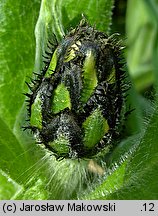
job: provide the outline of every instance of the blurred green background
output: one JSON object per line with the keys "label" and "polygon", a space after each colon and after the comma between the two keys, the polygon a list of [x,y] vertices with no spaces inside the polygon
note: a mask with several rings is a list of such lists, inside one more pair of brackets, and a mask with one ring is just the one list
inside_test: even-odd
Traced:
{"label": "blurred green background", "polygon": [[[119,0],[114,2],[113,0],[81,0],[76,2],[76,0],[45,0],[41,1],[37,0],[1,0],[0,5],[0,108],[0,199],[158,199],[158,175],[157,171],[158,167],[158,138],[157,127],[158,123],[157,106],[158,76],[158,0]],[[89,174],[87,161],[77,161],[65,160],[58,162],[46,152],[38,148],[30,134],[21,130],[21,126],[24,124],[27,117],[26,110],[25,98],[22,93],[27,91],[25,81],[32,77],[32,70],[37,72],[43,67],[42,56],[45,50],[47,41],[54,31],[59,42],[63,34],[67,32],[70,27],[75,27],[81,18],[82,12],[92,25],[96,25],[96,29],[110,33],[119,32],[123,41],[126,46],[125,54],[129,76],[133,85],[129,93],[128,102],[135,109],[126,125],[130,135],[123,140],[109,157],[106,164],[104,160],[97,162],[101,166],[107,170],[102,177],[97,174]]]}

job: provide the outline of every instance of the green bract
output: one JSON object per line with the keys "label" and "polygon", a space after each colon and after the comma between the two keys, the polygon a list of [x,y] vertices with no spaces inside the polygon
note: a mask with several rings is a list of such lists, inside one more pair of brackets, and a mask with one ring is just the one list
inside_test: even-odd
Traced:
{"label": "green bract", "polygon": [[49,42],[48,46],[49,52],[47,50],[45,58],[47,59],[45,67],[33,82],[28,85],[31,90],[31,94],[26,94],[29,98],[29,107],[30,125],[28,126],[33,132],[38,142],[43,143],[45,147],[52,151],[57,158],[89,158],[97,154],[108,147],[113,144],[113,140],[116,140],[119,133],[119,129],[122,124],[121,121],[123,115],[124,98],[126,89],[124,83],[125,72],[122,70],[121,55],[121,47],[114,34],[109,37],[104,33],[100,32],[88,25],[85,20],[81,20],[80,24],[67,35],[63,39],[59,45],[56,41],[52,44]]}

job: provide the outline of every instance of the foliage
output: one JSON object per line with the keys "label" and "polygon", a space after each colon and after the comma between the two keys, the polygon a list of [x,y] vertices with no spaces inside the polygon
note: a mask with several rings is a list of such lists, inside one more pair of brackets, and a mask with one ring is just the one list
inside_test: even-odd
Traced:
{"label": "foliage", "polygon": [[[132,105],[135,109],[127,123],[127,128],[130,132],[128,137],[121,142],[111,154],[107,155],[106,160],[103,157],[101,161],[95,161],[95,162],[83,160],[79,162],[74,160],[70,160],[56,161],[54,157],[48,152],[40,148],[35,144],[32,135],[22,131],[21,126],[25,124],[26,112],[25,97],[21,94],[27,91],[25,81],[28,80],[27,76],[32,77],[33,68],[37,72],[43,67],[42,60],[42,55],[45,50],[47,41],[51,36],[53,31],[56,35],[59,42],[65,32],[76,25],[81,18],[81,14],[84,14],[92,25],[96,25],[96,29],[109,33],[110,29],[112,10],[114,2],[110,0],[103,0],[99,1],[93,0],[88,1],[82,0],[79,1],[69,0],[64,1],[60,0],[42,0],[40,9],[40,1],[2,0],[0,4],[0,21],[1,25],[0,34],[0,44],[1,48],[0,53],[0,130],[0,199],[158,199],[158,186],[157,188],[158,176],[157,172],[158,166],[157,161],[158,155],[157,134],[158,116],[157,112],[158,106],[157,102],[158,80],[157,64],[158,54],[158,4],[157,0],[128,0],[127,8],[126,23],[127,50],[126,54],[127,58],[127,64],[133,85],[130,91],[129,99],[128,103]],[[34,30],[35,24],[36,47],[35,46]],[[94,173],[91,173],[92,167]],[[116,23],[114,18],[113,22]]]}

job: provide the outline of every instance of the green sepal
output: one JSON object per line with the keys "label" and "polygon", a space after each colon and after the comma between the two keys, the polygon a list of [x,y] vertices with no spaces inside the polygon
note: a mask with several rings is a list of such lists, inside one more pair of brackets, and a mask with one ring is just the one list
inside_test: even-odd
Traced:
{"label": "green sepal", "polygon": [[107,80],[108,83],[111,84],[115,83],[116,81],[116,72],[114,67],[113,67],[109,76]]}
{"label": "green sepal", "polygon": [[51,73],[52,75],[55,70],[57,65],[58,56],[57,53],[57,48],[54,52],[52,57],[47,71],[45,75],[45,77],[50,77]]}
{"label": "green sepal", "polygon": [[85,134],[84,141],[84,146],[91,149],[92,147],[93,149],[95,145],[99,143],[99,142],[108,131],[109,130],[109,126],[107,120],[103,117],[101,112],[98,107],[88,118],[87,118],[83,124],[83,126]]}
{"label": "green sepal", "polygon": [[58,85],[54,92],[52,104],[52,110],[54,114],[58,113],[66,108],[72,109],[71,108],[71,103],[70,96],[69,92],[63,83],[62,83]]}
{"label": "green sepal", "polygon": [[81,100],[83,103],[87,102],[87,101],[91,95],[94,89],[97,85],[97,81],[96,68],[95,69],[96,64],[95,55],[93,50],[92,49],[88,49],[86,53],[86,56],[85,61],[83,67],[83,77],[84,81],[83,86],[83,91],[81,96]]}
{"label": "green sepal", "polygon": [[61,134],[55,141],[49,143],[50,147],[52,147],[54,151],[55,152],[60,156],[68,155],[68,154],[70,150],[69,146],[69,142],[68,138],[67,140],[65,136]]}
{"label": "green sepal", "polygon": [[34,126],[40,129],[42,128],[42,108],[41,104],[42,104],[41,100],[40,95],[37,95],[35,100],[31,107],[31,111],[30,124],[32,126]]}

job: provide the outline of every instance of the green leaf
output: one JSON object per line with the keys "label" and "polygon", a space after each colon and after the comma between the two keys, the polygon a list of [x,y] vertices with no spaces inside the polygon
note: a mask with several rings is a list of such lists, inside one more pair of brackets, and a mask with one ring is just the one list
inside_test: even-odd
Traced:
{"label": "green leaf", "polygon": [[1,148],[0,155],[0,169],[14,180],[19,182],[19,183],[23,182],[24,184],[25,180],[25,176],[21,175],[20,177],[21,172],[22,173],[30,166],[29,157],[25,148],[19,142],[16,138],[15,136],[5,123],[4,123],[2,119],[0,119],[1,124],[0,125],[0,150]]}
{"label": "green leaf", "polygon": [[144,1],[144,3],[148,12],[149,16],[153,17],[152,18],[154,31],[155,33],[153,39],[153,43],[152,58],[153,68],[154,76],[155,80],[154,78],[154,84],[156,88],[156,92],[158,92],[158,74],[157,70],[158,66],[158,60],[157,62],[158,56],[158,12],[157,8],[158,6],[158,2],[156,0],[154,1],[150,0],[148,1]]}
{"label": "green leaf", "polygon": [[[21,127],[24,123],[26,118],[26,108],[24,104],[25,97],[21,94],[26,91],[25,80],[28,75],[32,77],[32,71],[34,67],[34,52],[35,48],[34,29],[40,6],[40,1],[3,0],[0,4],[0,22],[1,26],[0,33],[0,72],[0,153],[0,199],[77,199],[81,198],[92,199],[158,199],[158,190],[157,185],[158,179],[157,168],[158,149],[157,140],[158,110],[156,108],[151,120],[147,120],[145,129],[141,131],[140,135],[124,140],[107,159],[107,168],[103,176],[98,177],[97,173],[89,176],[88,161],[73,161],[69,160],[57,161],[45,151],[40,150],[35,144],[31,136],[25,132],[21,132]],[[38,73],[42,66],[42,55],[44,53],[48,39],[53,38],[52,34],[55,33],[59,42],[63,34],[66,34],[70,27],[75,27],[81,18],[83,13],[92,25],[96,24],[96,29],[103,31],[108,32],[111,21],[111,11],[114,1],[103,0],[99,1],[93,0],[87,1],[83,0],[79,1],[70,0],[64,1],[43,0],[41,6],[39,17],[36,27],[36,49],[35,68]],[[157,83],[157,78],[153,79],[153,73],[157,77],[157,41],[157,5],[156,1],[146,1],[147,7],[143,5],[145,1],[130,1],[128,5],[127,22],[127,34],[129,42],[129,46],[128,63],[133,74],[134,80],[139,90],[150,84]],[[132,121],[129,122],[129,127],[135,128],[142,120],[134,125],[135,118],[131,117]],[[131,97],[138,97],[137,92],[132,91]],[[136,111],[139,118],[141,118],[139,105]],[[102,168],[106,168],[105,164],[100,163]],[[148,115],[149,117],[150,112],[147,105]],[[141,19],[136,18],[139,15]],[[142,105],[146,106],[147,102]]]}
{"label": "green leaf", "polygon": [[19,200],[31,200],[29,199],[36,200],[45,200],[49,198],[48,196],[48,192],[45,188],[45,183],[44,179],[38,176],[38,177],[34,175],[33,179],[32,177],[31,179],[25,186],[25,188],[24,188],[18,193],[14,195],[14,199]]}
{"label": "green leaf", "polygon": [[[122,189],[121,193],[118,192],[116,196],[119,194],[120,199],[122,196],[126,199],[158,199],[158,187],[157,189],[158,175],[157,173],[158,165],[157,161],[158,157],[158,147],[157,143],[158,137],[157,129],[158,121],[158,110],[156,109],[146,129],[145,134],[136,150],[135,151],[129,164],[126,171],[124,187]],[[129,192],[129,188],[130,186],[130,190]]]}
{"label": "green leaf", "polygon": [[[124,180],[124,176],[126,165],[126,163],[123,163],[121,166],[117,167],[116,167],[112,170],[108,172],[108,173],[104,175],[104,179],[105,179],[101,184],[97,184],[96,188],[91,191],[93,192],[87,193],[85,194],[88,194],[81,198],[82,199],[91,200],[98,199],[107,199],[108,195],[114,192],[120,188],[121,188]],[[112,173],[112,174],[110,173],[111,171]]]}
{"label": "green leaf", "polygon": [[[142,134],[140,137],[134,138],[130,145],[126,149],[126,154],[121,151],[121,156],[115,155],[116,160],[113,159],[113,165],[115,161],[114,169],[109,173],[107,169],[107,175],[104,176],[105,180],[101,184],[96,186],[92,193],[83,198],[90,199],[115,199],[120,200],[125,199],[129,200],[134,199],[142,199],[140,200],[147,199],[158,199],[158,187],[157,189],[158,175],[157,173],[158,165],[157,161],[158,157],[158,144],[157,146],[158,135],[157,131],[158,119],[157,108],[149,123],[149,124],[144,132],[144,137]],[[122,158],[122,162],[120,165],[118,158]],[[133,142],[133,148],[131,145]],[[130,153],[131,149],[133,153]],[[124,146],[122,149],[125,150]],[[127,154],[128,151],[130,154]]]}
{"label": "green leaf", "polygon": [[10,199],[21,191],[21,187],[8,176],[1,170],[0,171],[0,200],[6,200]]}
{"label": "green leaf", "polygon": [[[19,111],[21,108],[25,97],[21,94],[25,91],[24,90],[26,75],[30,75],[32,73],[34,62],[34,51],[35,47],[34,34],[34,27],[36,20],[37,13],[39,6],[39,1],[19,1],[8,0],[0,2],[0,12],[1,16],[0,23],[1,27],[0,32],[0,45],[1,49],[0,54],[0,69],[1,73],[0,78],[0,115],[10,128],[13,128]],[[35,13],[35,8],[37,9]]]}
{"label": "green leaf", "polygon": [[[130,73],[134,80],[135,85],[137,89],[137,90],[141,91],[148,87],[154,83],[153,62],[153,52],[156,48],[155,43],[157,40],[157,30],[156,25],[157,27],[157,22],[155,18],[154,18],[156,13],[158,13],[154,8],[157,8],[157,4],[156,1],[148,0],[150,1],[140,0],[141,1],[133,0],[129,0],[127,6],[127,13],[126,26],[128,42],[128,56],[127,60],[129,68]],[[154,5],[152,8],[149,6]]]}
{"label": "green leaf", "polygon": [[[32,74],[34,62],[34,51],[35,47],[34,30],[40,4],[40,1],[19,1],[7,0],[0,2],[0,23],[1,27],[0,32],[0,44],[1,48],[0,53],[0,68],[1,72],[0,77],[0,145],[0,180],[1,182],[0,187],[1,195],[0,199],[10,199],[20,191],[27,179],[26,171],[34,161],[32,158],[30,161],[30,156],[25,148],[24,143],[28,144],[28,141],[32,140],[26,135],[22,135],[22,128],[24,121],[26,118],[26,106],[24,109],[24,101],[25,97],[21,94],[26,91],[26,87],[25,82],[26,76]],[[23,137],[23,139],[19,139]]]}
{"label": "green leaf", "polygon": [[[45,182],[43,177],[38,175],[41,173],[44,177],[46,168],[45,167],[45,161],[42,157],[39,150],[38,152],[40,159],[37,158],[36,161],[32,158],[30,153],[34,152],[36,148],[31,148],[30,151],[26,150],[23,145],[20,144],[14,135],[9,128],[8,128],[1,118],[0,120],[1,121],[0,128],[0,146],[1,150],[0,153],[0,170],[2,170],[0,173],[0,180],[1,182],[0,187],[1,195],[0,199],[48,199],[47,192],[45,189]],[[38,189],[40,192],[36,194],[33,192]],[[7,192],[7,187],[10,191],[7,193],[5,193],[5,189]],[[41,165],[40,170],[37,166]]]}

